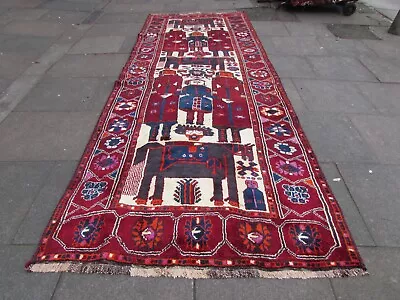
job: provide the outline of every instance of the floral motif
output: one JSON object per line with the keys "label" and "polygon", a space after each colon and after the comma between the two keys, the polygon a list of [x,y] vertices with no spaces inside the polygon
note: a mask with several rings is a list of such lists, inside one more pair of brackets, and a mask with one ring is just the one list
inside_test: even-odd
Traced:
{"label": "floral motif", "polygon": [[270,240],[271,242],[271,236],[270,232],[265,224],[261,223],[251,223],[246,222],[239,224],[239,230],[238,228],[240,238],[242,239],[243,243],[248,251],[255,253],[261,253],[267,251],[271,245]]}
{"label": "floral motif", "polygon": [[74,238],[75,246],[80,247],[89,247],[97,240],[99,231],[100,231],[104,224],[104,222],[102,218],[95,216],[97,217],[92,217],[84,220],[79,223],[75,229],[74,234]]}
{"label": "floral motif", "polygon": [[287,143],[286,143],[279,142],[275,144],[274,146],[275,150],[276,148],[281,154],[292,155],[298,150],[293,146],[291,146]]}
{"label": "floral motif", "polygon": [[90,201],[96,198],[102,194],[105,190],[107,185],[107,182],[95,182],[89,181],[84,183],[84,187],[81,192],[83,200]]}
{"label": "floral motif", "polygon": [[115,109],[119,111],[124,110],[133,110],[137,107],[137,103],[133,101],[121,101],[116,105]]}
{"label": "floral motif", "polygon": [[296,204],[305,204],[309,202],[310,195],[307,188],[303,186],[299,186],[293,185],[283,184],[284,191],[285,195],[287,195],[289,200],[293,203]]}
{"label": "floral motif", "polygon": [[268,132],[272,135],[275,135],[280,137],[285,136],[290,136],[292,132],[285,124],[281,124],[275,123],[277,124],[272,124],[271,126],[267,128]]}
{"label": "floral motif", "polygon": [[305,253],[312,254],[316,254],[319,252],[320,246],[321,241],[320,234],[315,226],[300,224],[302,225],[295,225],[290,228],[290,233],[294,242],[298,249]]}
{"label": "floral motif", "polygon": [[154,218],[143,218],[134,225],[132,229],[132,238],[136,246],[143,251],[153,250],[161,240],[161,236],[163,235],[163,222],[161,218],[156,217]]}
{"label": "floral motif", "polygon": [[281,173],[285,175],[290,175],[301,176],[304,174],[304,170],[302,166],[297,164],[295,161],[291,162],[287,161],[279,160],[279,162],[277,162],[276,166],[280,172]]}
{"label": "floral motif", "polygon": [[104,171],[105,170],[113,169],[114,168],[118,165],[119,161],[118,157],[115,155],[100,155],[102,156],[98,156],[95,161],[94,164],[95,169]]}
{"label": "floral motif", "polygon": [[252,70],[254,71],[250,71],[250,75],[255,78],[267,78],[269,74],[268,73],[266,70]]}
{"label": "floral motif", "polygon": [[278,107],[274,107],[268,108],[270,107],[261,107],[260,110],[261,115],[265,117],[272,117],[270,116],[277,117],[283,115],[283,111],[279,108]]}
{"label": "floral motif", "polygon": [[111,132],[118,133],[122,131],[126,131],[129,126],[129,123],[127,119],[124,119],[120,118],[118,119],[114,119],[110,125],[109,126],[108,131]]}
{"label": "floral motif", "polygon": [[105,140],[107,141],[103,144],[105,145],[107,149],[115,149],[121,144],[125,142],[123,138],[119,137],[112,137],[112,138]]}
{"label": "floral motif", "polygon": [[271,88],[272,86],[273,85],[269,82],[266,82],[255,80],[253,81],[252,82],[252,86],[257,89],[262,90],[266,90]]}

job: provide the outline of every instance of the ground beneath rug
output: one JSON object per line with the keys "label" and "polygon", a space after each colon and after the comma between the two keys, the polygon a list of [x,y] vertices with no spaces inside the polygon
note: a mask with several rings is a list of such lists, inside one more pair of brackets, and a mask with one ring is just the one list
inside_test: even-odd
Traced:
{"label": "ground beneath rug", "polygon": [[37,272],[55,272],[59,271],[196,278],[251,277],[294,278],[333,277],[366,274],[365,269],[337,202],[331,192],[278,77],[246,15],[240,12],[229,13],[149,15],[130,57],[116,83],[73,178],[52,217],[33,258],[26,266],[27,270]]}

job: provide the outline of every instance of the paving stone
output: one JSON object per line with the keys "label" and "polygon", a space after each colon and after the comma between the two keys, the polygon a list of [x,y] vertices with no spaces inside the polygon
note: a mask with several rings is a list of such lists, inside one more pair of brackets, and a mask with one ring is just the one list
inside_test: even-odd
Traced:
{"label": "paving stone", "polygon": [[377,158],[373,151],[363,139],[360,135],[355,127],[347,117],[336,113],[308,112],[299,112],[299,117],[303,128],[307,136],[311,143],[313,149],[316,153],[319,160],[323,162],[366,161],[376,161]]}
{"label": "paving stone", "polygon": [[[354,238],[356,244],[360,246],[376,246],[369,232],[368,228],[359,211],[357,206],[351,197],[351,196],[345,182],[334,163],[322,163],[320,165],[329,185],[337,200],[344,215],[346,222],[348,225],[353,238]],[[340,181],[336,181],[339,177]]]}
{"label": "paving stone", "polygon": [[16,112],[11,114],[1,123],[0,130],[0,142],[1,146],[0,153],[3,161],[14,161],[23,160],[27,161],[42,160],[79,160],[97,121],[99,114],[90,112],[74,112],[70,113],[60,112],[40,112],[36,113],[22,112]]}
{"label": "paving stone", "polygon": [[294,82],[304,102],[310,111],[321,111],[351,113],[372,113],[376,112],[375,107],[366,100],[357,87],[355,87],[353,83],[348,82],[320,80],[294,79]]}
{"label": "paving stone", "polygon": [[124,3],[120,4],[116,3],[111,3],[105,7],[104,11],[107,12],[111,12],[115,13],[122,12],[126,13],[127,12],[138,12],[147,13],[158,12],[163,9],[161,8],[164,6],[160,4],[162,3],[155,4],[151,2],[146,2],[148,3]]}
{"label": "paving stone", "polygon": [[95,2],[81,2],[75,1],[55,0],[51,0],[53,1],[49,1],[43,2],[45,3],[40,6],[43,8],[54,10],[64,10],[71,11],[86,12],[90,12],[94,10],[95,8],[99,6],[99,3]]}
{"label": "paving stone", "polygon": [[356,59],[351,57],[331,57],[313,56],[309,56],[308,60],[313,67],[318,77],[326,79],[335,79],[355,81],[376,81],[376,77]]}
{"label": "paving stone", "polygon": [[37,245],[40,239],[42,234],[46,227],[57,204],[61,198],[68,184],[72,177],[77,166],[77,161],[63,161],[61,162],[57,162],[52,168],[44,185],[36,197],[30,208],[13,239],[13,244],[30,244]]}
{"label": "paving stone", "polygon": [[255,7],[251,7],[253,8],[243,8],[239,10],[246,12],[248,16],[251,21],[282,21],[291,22],[298,21],[296,15],[290,12],[282,10],[277,10],[273,8]]}
{"label": "paving stone", "polygon": [[6,53],[23,54],[40,55],[44,52],[53,44],[55,39],[51,37],[26,36],[13,35],[3,35],[1,38],[0,48],[0,52]]}
{"label": "paving stone", "polygon": [[296,55],[300,56],[307,55],[322,55],[326,54],[326,52],[316,39],[316,37],[310,36],[306,36],[302,37],[271,37],[272,42],[276,50],[275,53],[279,53],[281,55]]}
{"label": "paving stone", "polygon": [[34,252],[34,247],[30,246],[0,246],[0,263],[3,274],[0,279],[0,294],[2,295],[2,299],[7,299],[29,300],[33,299],[50,300],[59,278],[60,274],[54,273],[29,273],[24,270],[24,265]]}
{"label": "paving stone", "polygon": [[75,25],[66,30],[58,39],[57,42],[60,43],[75,43],[81,39],[91,27],[93,25],[83,24],[78,24],[80,25]]}
{"label": "paving stone", "polygon": [[387,41],[383,41],[365,40],[364,43],[370,48],[379,56],[383,58],[391,58],[396,59],[400,61],[400,42],[391,41],[391,42]]}
{"label": "paving stone", "polygon": [[334,24],[349,24],[368,25],[372,25],[376,26],[387,25],[382,19],[378,19],[372,18],[373,14],[354,14],[351,16],[344,16],[337,12],[321,12],[317,13],[313,12],[296,12],[295,14],[296,18],[302,22],[311,23]]}
{"label": "paving stone", "polygon": [[97,77],[108,76],[117,77],[120,73],[124,64],[128,58],[128,54],[100,54],[98,55],[66,55],[55,64],[48,72],[48,74],[54,77]]}
{"label": "paving stone", "polygon": [[0,80],[0,97],[1,97],[11,83],[12,82],[11,80],[1,79]]}
{"label": "paving stone", "polygon": [[13,111],[71,111],[100,111],[103,107],[111,92],[114,84],[114,78],[64,78],[59,78],[45,77],[23,100]]}
{"label": "paving stone", "polygon": [[104,36],[102,37],[91,37],[83,38],[70,49],[69,53],[73,54],[94,53],[117,53],[123,44],[125,37],[121,36]]}
{"label": "paving stone", "polygon": [[400,209],[400,204],[398,200],[398,193],[400,186],[399,176],[400,174],[400,166],[394,165],[372,164],[362,164],[350,162],[345,164],[338,164],[339,169],[349,189],[351,194],[359,209],[372,235],[374,240],[378,246],[383,246],[400,247],[400,234],[398,230],[400,223],[398,216]]}
{"label": "paving stone", "polygon": [[87,299],[91,300],[99,297],[105,299],[133,299],[137,300],[152,299],[167,299],[191,300],[193,296],[193,281],[191,280],[176,278],[146,278],[123,276],[96,275],[94,274],[87,275],[79,274],[63,274],[54,296],[53,300],[70,299],[79,299],[83,300]]}
{"label": "paving stone", "polygon": [[47,11],[46,9],[12,9],[3,15],[4,16],[11,17],[12,19],[19,20],[31,21],[39,19],[40,17],[44,15]]}
{"label": "paving stone", "polygon": [[0,99],[0,124],[16,106],[27,94],[32,88],[38,82],[40,78],[39,76],[28,76],[24,75],[19,77],[14,81],[10,85]]}
{"label": "paving stone", "polygon": [[140,31],[143,25],[142,23],[119,23],[115,24],[96,24],[92,26],[90,30],[86,33],[85,37],[104,36],[137,36],[137,35]]}
{"label": "paving stone", "polygon": [[302,100],[300,95],[299,95],[298,91],[290,78],[282,78],[281,80],[284,88],[288,97],[296,112],[298,111],[302,111],[307,110],[307,108]]}
{"label": "paving stone", "polygon": [[332,279],[332,283],[337,299],[355,299],[374,300],[378,299],[395,300],[399,298],[400,288],[398,283],[400,280],[400,265],[396,262],[400,261],[400,253],[399,248],[388,248],[369,247],[359,249],[370,274],[369,276]]}
{"label": "paving stone", "polygon": [[302,57],[296,56],[288,56],[268,55],[274,67],[278,73],[280,77],[309,78],[315,78],[316,76],[310,65],[306,59]]}
{"label": "paving stone", "polygon": [[387,58],[379,58],[367,56],[361,56],[360,59],[363,64],[382,82],[396,82],[400,83],[400,60]]}
{"label": "paving stone", "polygon": [[197,300],[216,299],[229,299],[233,300],[240,299],[290,299],[322,299],[331,300],[335,299],[328,279],[317,279],[297,280],[291,279],[287,280],[271,279],[224,279],[222,280],[196,280],[195,293]]}
{"label": "paving stone", "polygon": [[138,23],[142,24],[146,21],[147,15],[143,13],[133,12],[131,13],[106,13],[99,17],[96,21],[97,24],[107,24],[126,23]]}
{"label": "paving stone", "polygon": [[400,122],[398,118],[394,117],[390,117],[367,115],[352,115],[351,120],[358,129],[366,141],[375,152],[381,162],[391,164],[400,164],[400,158],[399,153],[400,145],[400,140],[399,136],[400,128]]}
{"label": "paving stone", "polygon": [[335,36],[343,39],[347,39],[370,40],[378,40],[379,38],[370,31],[369,26],[365,25],[345,24],[328,24],[327,27]]}
{"label": "paving stone", "polygon": [[334,56],[347,56],[358,57],[361,55],[365,55],[376,56],[376,54],[370,49],[361,41],[357,40],[344,39],[336,38],[317,38],[320,45],[330,54]]}
{"label": "paving stone", "polygon": [[32,65],[32,64],[38,57],[38,55],[29,53],[23,54],[14,54],[8,53],[10,54],[3,53],[3,55],[0,51],[0,78],[10,80],[14,80],[25,70]]}
{"label": "paving stone", "polygon": [[4,33],[9,34],[23,35],[42,36],[56,37],[62,34],[66,28],[60,24],[51,23],[47,22],[39,21],[13,21],[5,26],[3,30]]}
{"label": "paving stone", "polygon": [[124,42],[119,51],[119,53],[131,53],[135,44],[136,44],[138,35],[134,36],[128,36],[126,37]]}
{"label": "paving stone", "polygon": [[89,12],[68,11],[56,10],[50,10],[41,17],[40,20],[45,22],[63,24],[77,24],[84,20],[89,14]]}
{"label": "paving stone", "polygon": [[38,5],[44,1],[45,0],[3,0],[0,2],[0,6],[4,7],[21,8],[33,8],[38,6]]}
{"label": "paving stone", "polygon": [[284,24],[292,36],[314,36],[329,37],[333,37],[333,34],[327,29],[326,25],[322,24],[313,24],[297,22],[285,22]]}
{"label": "paving stone", "polygon": [[0,162],[0,177],[2,178],[0,181],[0,198],[4,207],[0,211],[0,244],[6,244],[10,243],[20,224],[29,210],[29,208],[35,197],[48,176],[53,164],[52,162]]}
{"label": "paving stone", "polygon": [[393,115],[400,115],[400,103],[399,99],[400,91],[400,84],[369,83],[364,82],[362,83],[358,83],[356,84],[361,91],[364,96],[372,103],[373,103],[377,110],[384,114]]}
{"label": "paving stone", "polygon": [[289,32],[288,31],[282,22],[270,21],[252,21],[252,25],[253,25],[257,33],[257,35],[262,36],[289,36]]}

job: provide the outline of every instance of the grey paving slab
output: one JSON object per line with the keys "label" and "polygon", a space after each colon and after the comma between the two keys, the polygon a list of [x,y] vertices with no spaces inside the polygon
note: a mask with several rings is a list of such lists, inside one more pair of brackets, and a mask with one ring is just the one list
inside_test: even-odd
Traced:
{"label": "grey paving slab", "polygon": [[2,271],[4,275],[0,277],[0,294],[2,295],[2,299],[8,300],[15,299],[22,300],[26,299],[29,300],[33,299],[50,300],[59,278],[60,274],[54,273],[49,273],[45,274],[41,273],[29,273],[24,270],[24,265],[34,252],[34,247],[30,246],[14,246],[4,245],[0,247],[0,263]]}
{"label": "grey paving slab", "polygon": [[377,299],[392,300],[399,299],[400,287],[398,283],[400,280],[400,268],[397,262],[400,261],[400,253],[399,248],[385,248],[369,247],[360,249],[361,254],[367,266],[370,275],[368,276],[337,279],[332,279],[332,284],[336,295],[338,299],[358,299],[373,300]]}
{"label": "grey paving slab", "polygon": [[292,36],[312,36],[329,37],[333,37],[333,34],[327,29],[326,25],[322,24],[313,24],[297,22],[285,22],[284,24]]}
{"label": "grey paving slab", "polygon": [[125,37],[125,39],[119,51],[119,53],[131,53],[131,52],[133,48],[136,43],[137,39],[137,35],[135,36],[129,36]]}
{"label": "grey paving slab", "polygon": [[14,80],[29,67],[31,66],[34,61],[38,58],[38,55],[29,53],[23,54],[0,53],[0,78],[5,79]]}
{"label": "grey paving slab", "polygon": [[383,246],[400,247],[400,235],[398,231],[400,224],[398,216],[400,209],[400,204],[398,200],[398,193],[400,186],[399,176],[400,174],[400,167],[396,165],[370,164],[347,163],[338,165],[340,171],[371,233],[375,241],[378,246]]}
{"label": "grey paving slab", "polygon": [[106,13],[99,17],[96,21],[97,24],[105,24],[126,23],[139,23],[143,24],[147,17],[147,14],[143,13],[134,12],[130,13],[124,13],[126,12],[122,13]]}
{"label": "grey paving slab", "polygon": [[388,31],[389,27],[385,26],[369,26],[370,30],[376,35],[383,40],[391,41],[395,41],[400,42],[400,36],[392,35],[394,34],[389,34]]}
{"label": "grey paving slab", "polygon": [[142,23],[118,23],[114,24],[94,24],[91,28],[86,34],[85,36],[87,37],[98,36],[137,36],[137,35],[140,31],[143,25]]}
{"label": "grey paving slab", "polygon": [[30,206],[46,179],[53,165],[53,162],[0,162],[0,175],[2,179],[0,181],[0,197],[3,207],[0,211],[0,244],[6,244],[10,243],[20,224],[29,210]]}
{"label": "grey paving slab", "polygon": [[300,112],[299,116],[302,127],[311,143],[313,149],[316,153],[319,160],[325,162],[364,161],[376,161],[377,157],[373,151],[360,135],[355,127],[347,117],[336,113],[316,112]]}
{"label": "grey paving slab", "polygon": [[2,7],[21,8],[34,8],[36,7],[43,2],[45,1],[43,0],[3,0],[0,2],[0,6]]}
{"label": "grey paving slab", "polygon": [[323,47],[322,47],[314,36],[306,36],[302,37],[271,37],[272,44],[273,44],[275,49],[275,53],[282,55],[296,55],[300,56],[309,55],[322,55],[326,54],[326,52]]}
{"label": "grey paving slab", "polygon": [[50,37],[27,36],[9,35],[3,35],[1,39],[0,48],[0,52],[6,53],[38,55],[40,55],[48,49],[54,42],[56,38]]}
{"label": "grey paving slab", "polygon": [[328,24],[327,27],[335,36],[341,38],[345,39],[368,40],[378,40],[379,38],[371,31],[370,30],[368,25],[343,24]]}
{"label": "grey paving slab", "polygon": [[41,189],[38,193],[18,229],[12,241],[13,244],[28,244],[37,245],[45,228],[46,227],[57,204],[61,198],[67,186],[73,175],[77,165],[77,161],[62,161],[54,164],[47,177],[48,178]]}
{"label": "grey paving slab", "polygon": [[360,59],[363,64],[382,82],[396,82],[400,83],[400,61],[396,59],[384,58],[379,58],[367,56],[361,56]]}
{"label": "grey paving slab", "polygon": [[45,111],[49,112],[54,111],[100,111],[103,107],[113,87],[115,79],[106,77],[100,78],[59,78],[45,77],[21,102],[13,111]]}
{"label": "grey paving slab", "polygon": [[222,280],[196,280],[195,293],[197,300],[216,299],[229,299],[233,300],[246,299],[321,299],[331,300],[335,299],[329,280],[325,279],[317,280],[313,279],[303,280],[299,280],[259,279],[226,279]]}
{"label": "grey paving slab", "polygon": [[0,97],[1,97],[11,83],[12,82],[11,80],[1,79],[0,80]]}
{"label": "grey paving slab", "polygon": [[4,16],[11,17],[12,19],[19,20],[33,21],[38,19],[46,13],[48,11],[45,9],[12,9],[3,15]]}
{"label": "grey paving slab", "polygon": [[361,55],[377,56],[374,52],[363,43],[363,41],[347,39],[333,38],[317,38],[319,43],[330,55],[335,56],[347,56],[358,57]]}
{"label": "grey paving slab", "polygon": [[145,13],[158,12],[162,9],[163,5],[158,4],[158,5],[151,2],[143,3],[116,3],[112,2],[103,9],[105,10],[103,11],[116,13],[121,12],[141,12]]}
{"label": "grey paving slab", "polygon": [[42,21],[51,23],[66,24],[75,24],[79,23],[85,19],[89,14],[89,12],[70,11],[56,10],[49,10],[48,12],[43,15],[40,19]]}
{"label": "grey paving slab", "polygon": [[288,97],[296,112],[301,111],[307,110],[307,108],[304,103],[300,96],[296,87],[293,83],[293,81],[289,78],[282,78],[281,80],[284,88]]}
{"label": "grey paving slab", "polygon": [[57,42],[60,43],[75,43],[81,39],[91,27],[93,25],[85,24],[82,24],[78,25],[74,25],[72,26],[68,29],[58,38]]}
{"label": "grey paving slab", "polygon": [[296,15],[290,12],[282,10],[277,10],[273,8],[256,7],[253,7],[249,8],[243,8],[239,10],[244,11],[245,11],[249,17],[251,21],[280,21],[293,22],[298,21]]}
{"label": "grey paving slab", "polygon": [[5,26],[3,30],[4,33],[9,34],[24,35],[41,36],[56,37],[62,34],[65,29],[66,29],[64,25],[54,23],[39,21],[13,21]]}
{"label": "grey paving slab", "polygon": [[400,141],[399,135],[400,129],[400,120],[395,117],[391,117],[367,115],[354,115],[350,117],[352,121],[366,141],[375,152],[381,162],[391,164],[400,164],[400,155],[399,157]]}
{"label": "grey paving slab", "polygon": [[272,55],[268,55],[274,67],[278,73],[282,77],[305,78],[315,78],[316,76],[315,72],[314,72],[309,63],[304,57],[296,56],[288,56]]}
{"label": "grey paving slab", "polygon": [[57,62],[48,72],[49,75],[56,77],[93,77],[112,76],[117,77],[121,71],[123,66],[128,58],[128,54],[100,54],[98,55],[66,55]]}
{"label": "grey paving slab", "polygon": [[289,36],[289,33],[287,29],[282,22],[272,21],[252,21],[252,25],[253,25],[256,31],[259,36]]}
{"label": "grey paving slab", "polygon": [[369,40],[365,40],[364,43],[370,48],[379,56],[383,58],[392,58],[398,60],[400,60],[400,42],[398,41],[383,41]]}
{"label": "grey paving slab", "polygon": [[310,111],[321,111],[351,113],[372,113],[376,112],[375,106],[370,103],[362,94],[357,87],[355,87],[353,83],[349,82],[322,80],[294,79],[294,82],[301,96],[303,101],[307,106]]}
{"label": "grey paving slab", "polygon": [[378,18],[373,18],[374,14],[354,14],[351,16],[344,16],[336,12],[321,12],[317,13],[313,12],[296,12],[295,15],[301,22],[312,23],[335,24],[352,24],[369,25],[373,25],[378,26],[387,25],[387,22],[382,18],[376,17]]}
{"label": "grey paving slab", "polygon": [[99,2],[86,2],[88,1],[83,2],[73,1],[57,0],[53,0],[51,1],[47,1],[43,3],[40,7],[42,8],[58,10],[77,11],[89,12],[94,10],[95,8],[99,6]]}
{"label": "grey paving slab", "polygon": [[361,215],[357,206],[351,196],[344,180],[338,170],[337,166],[333,163],[322,163],[320,165],[329,185],[337,200],[344,215],[346,222],[348,225],[353,238],[358,246],[376,246],[367,226],[366,223]]}
{"label": "grey paving slab", "polygon": [[376,77],[365,67],[355,58],[351,57],[331,57],[313,56],[309,56],[308,60],[313,67],[318,77],[326,79],[334,79],[356,81],[377,81]]}
{"label": "grey paving slab", "polygon": [[39,80],[41,78],[38,76],[28,76],[24,75],[19,77],[19,78],[12,82],[0,99],[0,124],[31,89]]}
{"label": "grey paving slab", "polygon": [[87,143],[97,120],[100,114],[93,112],[40,112],[36,113],[24,112],[11,113],[1,124],[0,129],[0,142],[1,146],[0,153],[3,161],[14,161],[23,160],[28,161],[51,160],[78,160],[80,157]]}
{"label": "grey paving slab", "polygon": [[95,298],[110,299],[133,299],[137,300],[152,299],[170,299],[189,300],[193,299],[193,281],[185,279],[151,278],[144,278],[123,276],[67,274],[63,274],[54,296],[53,300],[72,299],[91,300]]}
{"label": "grey paving slab", "polygon": [[393,115],[400,115],[400,100],[399,102],[400,94],[400,84],[371,83],[362,82],[355,85],[360,89],[362,94],[375,106],[378,111],[384,114]]}
{"label": "grey paving slab", "polygon": [[96,37],[91,37],[83,38],[72,47],[69,52],[71,54],[98,53],[115,53],[119,51],[125,41],[125,37],[121,36],[100,36]]}

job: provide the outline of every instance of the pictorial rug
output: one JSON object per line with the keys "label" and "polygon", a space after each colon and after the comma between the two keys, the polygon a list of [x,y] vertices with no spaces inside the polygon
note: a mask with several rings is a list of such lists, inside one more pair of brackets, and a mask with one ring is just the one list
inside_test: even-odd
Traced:
{"label": "pictorial rug", "polygon": [[365,269],[336,200],[331,192],[278,77],[246,15],[240,12],[229,13],[149,15],[128,61],[115,85],[72,180],[49,222],[36,252],[25,268],[35,272],[55,272],[60,271],[197,278],[249,277],[300,278],[348,276],[366,274]]}

